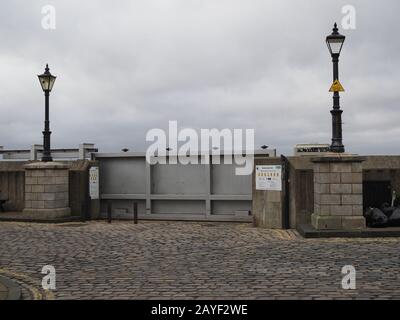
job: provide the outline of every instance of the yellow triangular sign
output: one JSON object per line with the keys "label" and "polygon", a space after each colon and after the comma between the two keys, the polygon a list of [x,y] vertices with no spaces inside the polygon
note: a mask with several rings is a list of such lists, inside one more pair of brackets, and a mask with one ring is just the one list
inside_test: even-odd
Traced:
{"label": "yellow triangular sign", "polygon": [[345,91],[343,87],[339,81],[340,80],[335,80],[332,85],[329,91],[330,92],[343,92]]}

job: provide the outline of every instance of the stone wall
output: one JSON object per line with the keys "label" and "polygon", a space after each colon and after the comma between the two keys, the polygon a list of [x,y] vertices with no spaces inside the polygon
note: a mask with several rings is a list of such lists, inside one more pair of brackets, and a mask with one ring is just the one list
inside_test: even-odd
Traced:
{"label": "stone wall", "polygon": [[69,205],[71,209],[71,215],[89,219],[92,218],[97,218],[99,209],[97,209],[98,206],[97,201],[90,199],[89,194],[89,185],[88,187],[89,176],[88,172],[91,166],[96,166],[98,165],[96,161],[82,160],[78,160],[70,163],[69,174]]}
{"label": "stone wall", "polygon": [[[97,218],[99,215],[99,205],[98,200],[91,200],[89,197],[88,182],[88,171],[90,167],[98,165],[97,161],[83,160],[67,161],[61,163],[68,165],[68,171],[61,172],[56,169],[36,170],[25,170],[25,165],[37,164],[41,162],[11,161],[0,161],[0,199],[9,199],[3,206],[6,212],[22,212],[27,204],[29,208],[42,209],[59,206],[68,200],[71,211],[71,215],[76,217]],[[68,185],[64,184],[68,178]],[[58,165],[61,162],[53,162]],[[25,184],[25,176],[28,178]],[[25,196],[25,187],[27,193]],[[48,202],[44,205],[44,201]]]}
{"label": "stone wall", "polygon": [[24,214],[33,218],[42,219],[40,218],[47,219],[70,216],[69,199],[69,165],[55,162],[38,162],[25,165],[25,205]]}
{"label": "stone wall", "polygon": [[[257,227],[262,227],[272,229],[282,229],[282,191],[268,191],[256,190],[255,181],[255,172],[253,173],[252,186],[253,192],[252,211],[254,222]],[[257,159],[256,157],[254,165],[254,172],[257,165],[281,165],[281,158],[271,158]]]}
{"label": "stone wall", "polygon": [[[314,211],[314,186],[312,157],[289,157],[290,167],[290,224],[293,229],[302,224],[311,224],[311,216]],[[98,216],[98,201],[91,201],[88,197],[87,170],[92,165],[96,165],[94,161],[68,161],[69,167],[69,192],[68,198],[72,216],[81,216],[89,209],[93,218]],[[25,170],[23,166],[28,162],[14,162],[0,161],[0,184],[1,196],[10,200],[4,205],[5,211],[22,211],[25,205]],[[362,165],[363,169],[363,181],[390,181],[393,188],[400,196],[400,156],[367,156]],[[265,209],[262,214],[255,216],[256,222],[272,228],[279,228],[282,222],[281,207],[281,194],[277,192],[266,192],[260,191],[253,193],[253,213],[263,208],[265,198]],[[321,195],[332,187],[333,192],[343,192],[333,194],[333,197],[322,197],[322,201],[327,201],[328,198],[335,200],[337,205],[339,195],[345,206],[354,207],[358,210],[360,206],[360,193],[353,194],[358,187],[352,185],[359,183],[342,183],[348,186],[337,187],[334,174],[331,181],[324,183],[317,187]],[[280,164],[280,158],[266,158],[264,159],[255,159],[255,164]],[[320,204],[319,212],[327,214],[329,205],[329,214],[337,212],[337,208],[331,208],[334,204]],[[38,198],[47,196],[29,195],[29,201],[38,201],[34,206],[43,206]],[[352,194],[348,193],[351,185]],[[355,177],[360,177],[359,172],[351,172],[359,174]],[[29,182],[36,182],[33,178]],[[321,186],[328,183],[330,186]],[[322,180],[327,178],[322,175]],[[331,172],[319,172],[320,174]]]}
{"label": "stone wall", "polygon": [[27,208],[44,209],[42,208],[50,209],[68,206],[68,171],[64,170],[59,170],[50,169],[43,171],[31,170],[27,170],[26,175],[26,199],[25,205]]}
{"label": "stone wall", "polygon": [[314,166],[314,212],[312,216],[312,225],[317,229],[325,229],[332,230],[365,228],[365,220],[363,217],[363,186],[362,163],[365,159],[361,157],[340,156],[313,158]]}
{"label": "stone wall", "polygon": [[289,182],[290,202],[289,206],[290,210],[290,224],[291,228],[296,228],[300,225],[305,224],[311,224],[311,215],[314,209],[314,185],[313,164],[310,157],[300,157],[289,157],[290,169]]}
{"label": "stone wall", "polygon": [[25,205],[24,196],[25,175],[23,165],[26,163],[16,162],[10,162],[2,161],[0,164],[0,199],[7,200],[3,207],[5,211],[22,211]]}
{"label": "stone wall", "polygon": [[[311,224],[311,216],[314,211],[314,178],[312,156],[302,156],[300,157],[289,157],[290,165],[290,217],[291,227],[296,229],[299,225],[306,224]],[[362,162],[363,182],[374,181],[390,181],[391,186],[397,193],[400,197],[400,156],[365,156],[365,161]]]}

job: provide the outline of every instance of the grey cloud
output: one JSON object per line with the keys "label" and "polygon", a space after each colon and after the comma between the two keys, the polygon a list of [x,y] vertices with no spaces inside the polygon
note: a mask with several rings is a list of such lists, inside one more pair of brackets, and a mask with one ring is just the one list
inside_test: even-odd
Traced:
{"label": "grey cloud", "polygon": [[[97,143],[101,150],[117,151],[123,147],[142,151],[146,146],[145,137],[147,130],[158,127],[167,128],[169,120],[177,120],[181,127],[206,128],[255,128],[257,145],[267,144],[278,148],[278,152],[289,154],[296,143],[313,142],[329,142],[331,129],[330,111],[332,100],[328,90],[332,80],[330,59],[324,40],[334,21],[341,21],[341,9],[348,1],[321,0],[279,1],[210,0],[126,1],[16,1],[4,0],[0,6],[0,69],[2,73],[0,80],[0,144],[9,147],[24,147],[40,142],[43,123],[43,97],[36,76],[48,61],[53,73],[58,76],[51,98],[51,120],[53,146],[70,147],[84,141]],[[400,91],[396,87],[400,79],[399,44],[396,12],[400,10],[400,4],[396,0],[374,1],[353,0],[351,4],[357,8],[357,30],[341,30],[347,37],[340,63],[341,79],[346,90],[342,97],[345,144],[349,152],[368,153],[397,153]],[[54,32],[41,29],[41,6],[53,4],[57,11],[57,28]]]}

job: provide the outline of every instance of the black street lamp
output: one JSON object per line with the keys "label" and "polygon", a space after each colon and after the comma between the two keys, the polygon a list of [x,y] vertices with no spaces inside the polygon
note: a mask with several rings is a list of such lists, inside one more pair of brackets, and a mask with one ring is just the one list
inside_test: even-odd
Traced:
{"label": "black street lamp", "polygon": [[[330,147],[330,151],[338,153],[344,153],[345,149],[342,142],[342,121],[341,117],[343,112],[340,108],[340,100],[339,91],[334,91],[333,98],[333,109],[331,110],[332,118],[332,143]],[[338,32],[337,24],[335,22],[332,34],[326,37],[326,41],[327,45],[332,57],[333,67],[333,80],[334,82],[339,80],[339,58],[342,47],[346,37]]]}
{"label": "black street lamp", "polygon": [[51,130],[50,132],[49,109],[49,95],[53,87],[56,77],[51,74],[47,63],[46,65],[45,71],[42,75],[38,75],[39,80],[43,90],[45,94],[45,119],[43,135],[43,148],[42,161],[47,162],[52,161],[51,153],[50,140]]}

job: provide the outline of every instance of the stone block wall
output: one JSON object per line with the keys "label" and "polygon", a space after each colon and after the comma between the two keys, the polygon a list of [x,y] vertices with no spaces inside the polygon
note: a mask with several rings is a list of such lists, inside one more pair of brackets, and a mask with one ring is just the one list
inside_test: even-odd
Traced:
{"label": "stone block wall", "polygon": [[23,166],[25,163],[15,161],[11,162],[5,161],[0,161],[0,199],[7,200],[3,206],[4,211],[15,212],[22,211],[24,207],[24,197],[25,175]]}
{"label": "stone block wall", "polygon": [[346,229],[358,229],[365,228],[365,220],[363,216],[363,203],[362,184],[363,180],[362,167],[363,158],[359,157],[347,157],[323,157],[314,159],[314,212],[312,216],[312,224],[317,229],[337,230]]}
{"label": "stone block wall", "polygon": [[26,170],[26,184],[25,186],[26,190],[25,197],[26,195],[25,204],[25,208],[46,209],[63,208],[68,206],[68,170],[60,170],[49,169],[45,170]]}
{"label": "stone block wall", "polygon": [[46,218],[46,219],[65,216],[70,214],[69,203],[69,170],[68,165],[57,163],[33,163],[25,166],[25,206],[24,213],[32,215],[32,218]]}

